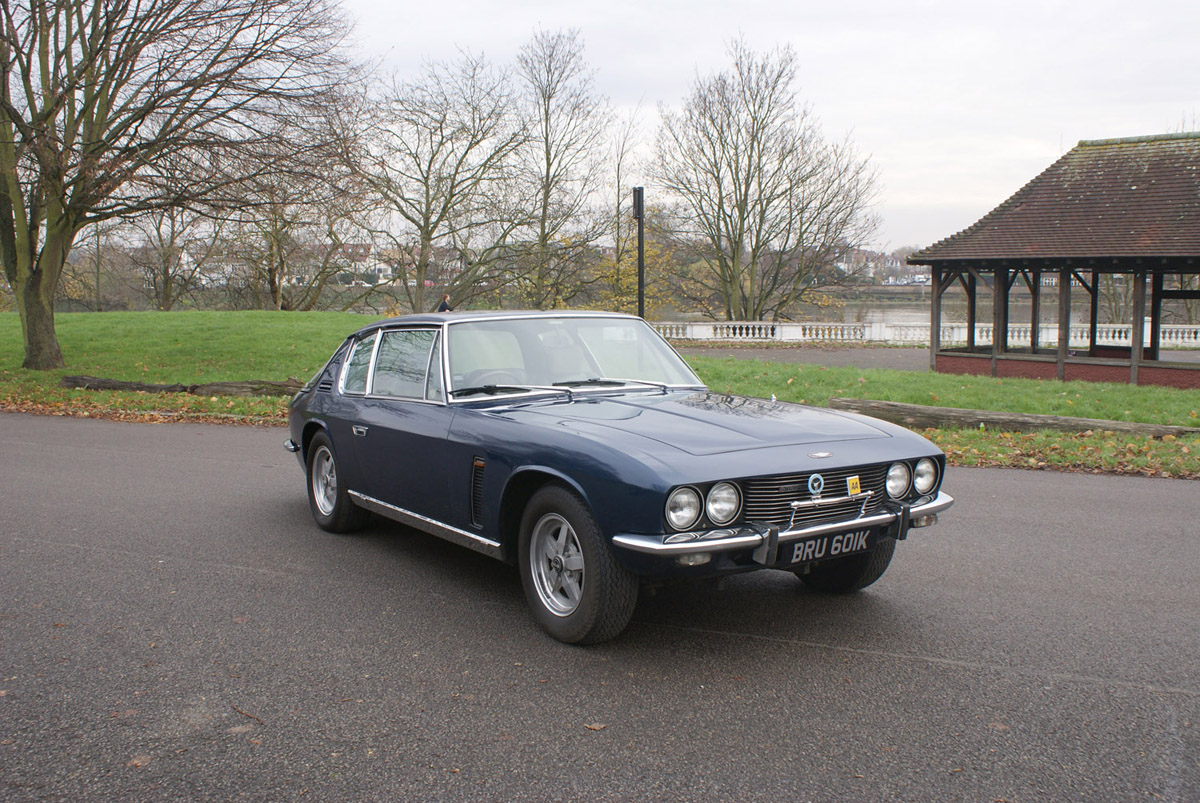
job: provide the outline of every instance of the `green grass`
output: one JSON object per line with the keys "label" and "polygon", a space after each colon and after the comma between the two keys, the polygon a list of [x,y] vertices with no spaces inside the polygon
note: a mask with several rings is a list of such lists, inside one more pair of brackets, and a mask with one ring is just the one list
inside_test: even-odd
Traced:
{"label": "green grass", "polygon": [[[56,329],[67,366],[60,374],[86,374],[118,379],[160,383],[169,382],[192,384],[222,380],[255,379],[284,380],[290,376],[305,379],[319,368],[345,336],[373,319],[351,313],[197,312],[70,313],[56,315]],[[23,357],[19,320],[15,314],[0,315],[0,370],[17,370]]]}
{"label": "green grass", "polygon": [[769,397],[772,393],[781,400],[823,405],[836,396],[937,406],[1192,426],[1200,426],[1200,393],[1193,390],[1109,383],[1071,382],[974,376],[777,363],[731,358],[693,357],[690,362],[708,385],[718,391]]}
{"label": "green grass", "polygon": [[[986,377],[769,362],[731,358],[695,357],[689,361],[710,387],[721,392],[761,396],[822,406],[835,397],[861,398],[936,406],[1200,427],[1200,393],[1193,390],[1119,384]],[[946,452],[949,460],[956,465],[1014,467],[1129,474],[1200,479],[1200,437],[1158,439],[1096,431],[1076,435],[1049,431],[1014,433],[969,429],[935,429],[922,432]]]}
{"label": "green grass", "polygon": [[[63,374],[82,374],[140,382],[195,384],[222,380],[307,378],[319,368],[345,336],[372,319],[346,313],[199,312],[64,314],[55,318],[67,368],[49,373],[21,370],[22,350],[19,321],[15,313],[0,314],[0,409],[134,420],[209,420],[284,423],[286,400],[278,397],[234,398],[173,394],[68,390],[58,386]],[[1200,392],[1166,388],[1097,383],[1012,379],[778,363],[730,358],[696,357],[690,361],[709,386],[718,391],[820,405],[835,397],[853,397],[950,407],[1200,426]],[[941,429],[924,431],[957,465],[1004,466],[1200,478],[1200,437],[1152,439],[1097,432],[1074,435],[1051,432],[1013,434],[993,431]]]}
{"label": "green grass", "polygon": [[346,335],[373,319],[349,313],[215,312],[80,313],[56,315],[56,329],[67,367],[56,371],[37,372],[20,369],[23,353],[19,318],[14,314],[0,314],[0,408],[57,414],[135,418],[160,413],[177,418],[205,419],[242,418],[280,422],[284,421],[284,400],[277,398],[236,399],[169,394],[71,390],[58,387],[63,375],[78,374],[158,384],[196,384],[223,380],[308,378],[320,367]]}

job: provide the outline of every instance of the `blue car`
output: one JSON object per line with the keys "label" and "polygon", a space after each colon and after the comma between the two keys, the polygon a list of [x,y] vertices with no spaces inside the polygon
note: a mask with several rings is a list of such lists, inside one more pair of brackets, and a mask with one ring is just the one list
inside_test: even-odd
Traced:
{"label": "blue car", "polygon": [[503,312],[416,314],[370,324],[350,336],[290,404],[290,449],[305,469],[311,512],[319,526],[336,534],[356,530],[376,513],[518,566],[529,605],[544,630],[565,643],[595,643],[616,637],[630,621],[641,584],[767,569],[789,570],[814,589],[835,594],[856,591],[876,582],[911,529],[931,525],[954,501],[940,490],[945,468],[944,454],[927,440],[898,426],[859,415],[711,392],[654,329],[635,316],[592,312]]}

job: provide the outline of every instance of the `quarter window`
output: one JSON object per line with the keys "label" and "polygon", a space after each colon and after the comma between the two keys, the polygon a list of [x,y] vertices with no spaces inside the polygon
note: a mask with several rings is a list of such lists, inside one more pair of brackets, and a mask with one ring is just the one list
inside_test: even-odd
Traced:
{"label": "quarter window", "polygon": [[344,375],[342,389],[344,393],[359,394],[365,393],[369,374],[369,369],[377,335],[373,334],[368,338],[364,339],[355,345],[348,361]]}
{"label": "quarter window", "polygon": [[426,390],[426,398],[435,401],[442,401],[444,397],[443,377],[442,372],[441,339],[437,338],[431,351]]}

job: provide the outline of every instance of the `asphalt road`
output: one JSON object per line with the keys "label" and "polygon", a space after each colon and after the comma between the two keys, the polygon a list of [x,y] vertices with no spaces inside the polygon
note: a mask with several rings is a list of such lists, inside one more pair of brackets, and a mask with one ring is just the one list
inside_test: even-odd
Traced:
{"label": "asphalt road", "polygon": [[1200,801],[1200,486],[1192,482],[994,470],[954,470],[946,487],[959,501],[936,528],[913,533],[880,583],[856,597],[828,598],[805,591],[788,573],[764,572],[732,579],[724,588],[680,587],[642,598],[629,630],[614,643],[588,648],[562,646],[543,635],[528,616],[514,569],[387,522],[353,538],[327,535],[310,521],[296,458],[282,450],[283,430],[181,425],[138,425],[0,414],[0,800],[513,800]]}

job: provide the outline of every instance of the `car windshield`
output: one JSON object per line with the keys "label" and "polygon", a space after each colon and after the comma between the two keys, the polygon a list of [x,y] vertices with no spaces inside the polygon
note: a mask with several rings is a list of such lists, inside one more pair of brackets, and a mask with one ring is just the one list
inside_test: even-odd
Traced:
{"label": "car windshield", "polygon": [[452,395],[461,397],[477,393],[516,393],[530,388],[609,389],[626,385],[647,388],[666,386],[703,387],[701,380],[649,325],[638,319],[607,317],[568,316],[517,318],[453,322],[448,329],[447,347]]}

